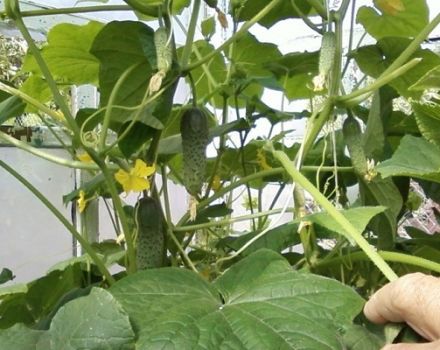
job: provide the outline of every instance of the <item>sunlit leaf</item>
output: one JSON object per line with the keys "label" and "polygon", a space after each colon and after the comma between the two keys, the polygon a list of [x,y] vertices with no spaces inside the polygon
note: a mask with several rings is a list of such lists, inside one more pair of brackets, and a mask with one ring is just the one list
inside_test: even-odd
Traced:
{"label": "sunlit leaf", "polygon": [[388,37],[414,37],[426,26],[429,20],[429,13],[427,4],[425,0],[376,0],[374,5],[383,13],[379,14],[373,7],[362,6],[358,11],[357,16],[357,21],[362,24],[368,33],[377,39]]}

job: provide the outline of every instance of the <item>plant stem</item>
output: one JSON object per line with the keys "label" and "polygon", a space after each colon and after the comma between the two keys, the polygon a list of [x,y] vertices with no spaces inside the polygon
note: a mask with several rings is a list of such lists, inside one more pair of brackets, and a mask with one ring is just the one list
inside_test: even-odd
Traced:
{"label": "plant stem", "polygon": [[[197,206],[197,211],[205,207],[214,201],[222,197],[226,194],[230,192],[234,189],[251,181],[262,178],[270,176],[277,175],[284,173],[285,169],[282,167],[261,171],[257,173],[252,174],[242,178],[232,183],[228,186],[222,188],[210,197],[202,200]],[[316,166],[304,166],[300,169],[305,172],[310,171],[316,171],[319,169],[330,172],[334,170],[334,166],[326,166],[322,167]],[[188,212],[182,216],[177,225],[177,226],[181,226],[187,221],[189,217]],[[352,172],[354,168],[350,167],[337,167],[338,171],[345,172]]]}
{"label": "plant stem", "polygon": [[[233,217],[228,219],[221,220],[208,222],[203,224],[187,225],[173,228],[173,232],[185,232],[192,231],[218,226],[224,226],[228,225],[232,223],[265,217],[276,214],[280,213],[283,209],[274,209],[272,210],[264,211],[253,214],[250,214],[237,217]],[[292,211],[292,209],[287,209],[287,211]]]}
{"label": "plant stem", "polygon": [[[430,270],[435,272],[440,273],[440,264],[430,260],[415,256],[396,252],[386,251],[379,251],[377,252],[385,261],[401,263],[415,266]],[[345,259],[352,261],[362,261],[369,260],[369,257],[362,251],[351,253],[344,256],[337,257],[332,259],[316,263],[312,268],[318,268],[336,265],[337,264],[343,263]]]}
{"label": "plant stem", "polygon": [[381,74],[379,78],[383,77],[394,71],[398,68],[402,66],[420,46],[420,45],[428,36],[431,32],[433,30],[440,24],[440,12],[433,20],[424,27],[414,39],[399,56],[399,57],[395,59],[393,63]]}
{"label": "plant stem", "polygon": [[[207,78],[209,82],[213,87],[213,91],[217,90],[219,85],[213,76],[208,65],[202,63],[202,67],[203,71]],[[173,18],[177,23],[185,35],[187,35],[187,33],[186,29],[178,17]],[[203,58],[199,50],[196,45],[193,45],[192,48],[197,59],[199,59]],[[213,94],[210,90],[209,95]]]}
{"label": "plant stem", "polygon": [[303,13],[300,8],[296,5],[295,0],[290,0],[291,5],[292,7],[298,14],[306,25],[313,30],[322,35],[323,31],[319,28],[310,20],[308,16]]}
{"label": "plant stem", "polygon": [[[105,5],[103,6],[91,6],[77,7],[45,9],[41,10],[37,10],[23,11],[20,13],[21,17],[31,17],[53,15],[71,14],[80,13],[98,12],[119,11],[130,11],[133,9],[127,5]],[[4,12],[0,12],[0,17],[2,17],[6,14]]]}
{"label": "plant stem", "polygon": [[246,34],[251,27],[265,16],[274,8],[284,0],[273,0],[267,5],[258,13],[251,19],[243,24],[241,28],[232,36],[228,39],[215,50],[211,52],[198,61],[194,63],[187,66],[182,66],[182,72],[190,71],[198,67],[209,60],[213,57],[219,52],[220,52],[234,42],[243,35]]}
{"label": "plant stem", "polygon": [[393,80],[402,75],[422,61],[422,58],[415,58],[400,67],[385,75],[383,74],[376,80],[368,86],[364,88],[356,90],[350,94],[338,97],[336,99],[337,102],[341,102],[345,104],[351,104],[360,102],[358,98],[359,97],[363,100],[365,99],[372,93],[379,88]]}
{"label": "plant stem", "polygon": [[54,215],[66,228],[77,241],[78,241],[106,279],[111,286],[115,281],[113,277],[108,270],[104,263],[99,257],[96,253],[93,248],[90,244],[75,228],[54,205],[37,189],[29,182],[16,171],[1,160],[0,161],[0,166],[3,168],[18,180],[42,202]]}
{"label": "plant stem", "polygon": [[302,142],[301,147],[296,157],[296,161],[297,165],[301,165],[306,155],[309,151],[314,143],[316,138],[324,125],[328,120],[333,111],[334,106],[334,102],[332,98],[328,97],[323,106],[315,111],[310,118],[306,130],[303,143]]}
{"label": "plant stem", "polygon": [[99,170],[99,168],[96,164],[92,163],[87,163],[79,161],[72,161],[59,157],[52,155],[37,148],[30,146],[28,143],[20,141],[11,136],[10,136],[5,133],[0,131],[0,140],[1,140],[16,147],[29,153],[51,162],[56,164],[70,168],[78,169],[91,170]]}
{"label": "plant stem", "polygon": [[200,8],[201,0],[194,0],[194,2],[189,25],[186,37],[186,42],[182,53],[180,65],[185,68],[188,64],[192,50],[194,39]]}
{"label": "plant stem", "polygon": [[[286,183],[282,183],[278,188],[278,189],[275,195],[272,199],[272,201],[268,209],[268,210],[272,210],[277,202],[286,185],[284,184]],[[264,227],[268,219],[267,215],[266,217],[264,217],[261,223],[261,227]]]}
{"label": "plant stem", "polygon": [[123,234],[124,232],[127,249],[127,257],[128,263],[127,270],[128,274],[136,272],[136,256],[134,248],[133,236],[130,231],[126,215],[123,209],[122,202],[116,187],[114,179],[109,169],[105,163],[97,153],[97,152],[92,149],[88,148],[86,150],[101,170],[105,179],[108,189],[112,198],[113,203],[121,221],[122,229]]}
{"label": "plant stem", "polygon": [[171,238],[178,249],[181,256],[184,261],[195,273],[199,273],[197,269],[187,254],[169,226],[167,226],[167,230],[168,234]]}
{"label": "plant stem", "polygon": [[110,124],[113,105],[118,93],[120,90],[122,85],[126,80],[129,74],[136,68],[141,64],[138,63],[131,66],[124,71],[118,79],[112,90],[108,100],[108,107],[105,112],[103,120],[102,125],[99,142],[99,152],[103,152],[105,148],[108,129]]}
{"label": "plant stem", "polygon": [[346,233],[347,237],[353,239],[385,276],[390,281],[394,280],[398,277],[395,273],[362,235],[347,219],[341,212],[337,210],[327,198],[305,177],[296,169],[293,163],[284,152],[272,149],[272,152],[275,158],[280,161],[283,166],[291,177],[293,181],[306,190],[316,201],[321,207],[325,209],[330,216],[341,225]]}

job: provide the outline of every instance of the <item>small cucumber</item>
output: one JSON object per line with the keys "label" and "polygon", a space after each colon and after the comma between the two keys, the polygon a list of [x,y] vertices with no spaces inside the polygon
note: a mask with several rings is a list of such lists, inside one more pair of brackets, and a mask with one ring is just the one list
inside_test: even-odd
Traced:
{"label": "small cucumber", "polygon": [[325,32],[322,37],[321,48],[319,58],[319,74],[323,76],[327,76],[331,69],[333,65],[335,60],[336,48],[336,37],[335,33],[331,32]]}
{"label": "small cucumber", "polygon": [[136,253],[137,269],[143,269],[162,267],[164,263],[165,247],[165,238],[163,224],[163,219],[161,207],[158,201],[150,197],[144,197],[137,202],[135,209],[135,220],[137,231],[137,248]]}
{"label": "small cucumber", "polygon": [[348,149],[353,167],[355,173],[363,178],[365,178],[368,173],[368,164],[362,144],[362,133],[360,125],[357,120],[353,117],[349,116],[344,122],[342,128],[344,139]]}
{"label": "small cucumber", "polygon": [[173,58],[173,53],[171,44],[171,40],[169,40],[169,36],[166,27],[161,27],[155,31],[154,36],[154,40],[156,52],[157,63],[157,67],[158,71],[160,71],[164,73],[168,72],[171,67]]}
{"label": "small cucumber", "polygon": [[332,32],[325,32],[322,37],[322,41],[321,46],[319,58],[319,74],[314,77],[312,81],[313,83],[313,91],[322,91],[327,86],[329,74],[331,70],[335,60],[336,48],[336,35]]}
{"label": "small cucumber", "polygon": [[200,192],[205,178],[206,158],[206,150],[209,140],[209,132],[207,116],[205,114],[201,109],[194,107],[186,109],[183,114],[181,120],[180,128],[182,140],[184,171],[184,184],[188,192],[194,196]]}

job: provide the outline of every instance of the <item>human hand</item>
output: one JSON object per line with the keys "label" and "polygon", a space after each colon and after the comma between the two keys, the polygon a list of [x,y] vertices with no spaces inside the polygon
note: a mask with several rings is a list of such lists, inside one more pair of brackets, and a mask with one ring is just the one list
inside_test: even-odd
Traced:
{"label": "human hand", "polygon": [[440,279],[438,278],[420,273],[412,273],[404,276],[386,285],[375,293],[366,304],[364,308],[364,313],[369,320],[375,323],[398,322],[405,322],[418,333],[431,342],[422,344],[398,344],[385,346],[382,350],[440,350]]}

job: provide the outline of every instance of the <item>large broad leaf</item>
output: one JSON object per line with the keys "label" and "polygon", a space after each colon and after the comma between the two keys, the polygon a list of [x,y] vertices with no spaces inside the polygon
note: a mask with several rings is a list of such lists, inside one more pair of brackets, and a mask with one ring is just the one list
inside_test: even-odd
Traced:
{"label": "large broad leaf", "polygon": [[[106,25],[95,38],[91,51],[99,60],[100,64],[99,80],[101,97],[101,102],[102,107],[106,105],[117,81],[127,70],[131,69],[131,71],[126,77],[120,86],[113,103],[117,105],[128,107],[136,106],[140,104],[146,92],[152,73],[152,68],[155,64],[154,31],[149,27],[141,22],[129,21],[114,21]],[[111,119],[113,128],[117,129],[125,122],[130,120],[134,112],[125,110],[118,108],[113,108],[111,114]],[[140,120],[148,125],[148,116],[151,115],[151,110],[143,110],[143,118]]]}
{"label": "large broad leaf", "polygon": [[[310,98],[314,94],[311,88],[313,77],[318,74],[318,68],[319,52],[306,52],[302,53],[290,53],[282,57],[271,62],[266,63],[267,68],[276,76],[280,87],[285,91],[287,98],[292,99]],[[271,88],[271,86],[267,86],[266,87]]]}
{"label": "large broad leaf", "polygon": [[97,288],[93,288],[89,296],[76,299],[68,303],[59,310],[53,319],[50,328],[49,333],[51,349],[80,350],[78,349],[98,350],[102,349],[123,350],[127,350],[134,349],[134,340],[135,336],[128,317],[118,302],[110,293],[105,290]]}
{"label": "large broad leaf", "polygon": [[391,159],[384,161],[375,168],[381,173],[382,177],[397,176],[407,176],[436,182],[440,182],[440,147],[439,147],[423,138],[406,135],[402,139],[398,148],[393,155]]}
{"label": "large broad leaf", "polygon": [[[244,21],[250,19],[262,10],[265,6],[269,4],[271,0],[233,0],[230,7],[232,16],[237,21]],[[260,24],[268,28],[282,19],[301,17],[301,16],[292,6],[291,1],[283,1],[264,17],[259,22]],[[311,14],[312,9],[308,1],[300,0],[292,0],[300,10],[302,14]]]}
{"label": "large broad leaf", "polygon": [[109,349],[114,350],[133,350],[135,335],[132,329],[128,316],[124,311],[121,306],[110,293],[103,289],[93,288],[88,296],[76,299],[66,304],[58,310],[52,321],[48,331],[41,331],[30,329],[21,324],[17,324],[7,330],[0,330],[0,350],[61,350],[78,350],[82,349],[93,350]]}
{"label": "large broad leaf", "polygon": [[362,308],[363,301],[352,289],[332,280],[306,273],[301,273],[293,271],[287,261],[276,253],[266,250],[260,250],[235,265],[213,284],[209,284],[196,274],[182,269],[166,268],[144,271],[130,276],[116,283],[109,290],[128,313],[137,333],[138,340],[136,346],[140,349],[166,348],[171,349],[297,349],[299,344],[305,349],[343,349],[344,345],[340,332],[349,325]]}
{"label": "large broad leaf", "polygon": [[[249,77],[262,78],[271,76],[271,72],[264,66],[269,63],[280,59],[282,56],[276,45],[269,43],[260,43],[255,36],[247,32],[247,34],[239,38],[235,43],[233,53],[231,59],[235,65],[235,68],[246,73]],[[226,49],[224,54],[228,55],[228,49]]]}
{"label": "large broad leaf", "polygon": [[[429,11],[425,0],[374,0],[376,9],[364,6],[359,9],[357,16],[357,21],[362,24],[368,33],[377,39],[389,36],[410,37],[416,36],[425,26],[429,20]],[[377,9],[381,12],[380,14],[375,10]]]}
{"label": "large broad leaf", "polygon": [[0,311],[0,328],[7,328],[16,323],[23,323],[29,325],[34,325],[44,320],[63,296],[72,289],[82,287],[83,285],[83,274],[78,265],[70,266],[63,270],[53,271],[47,275],[27,284],[27,288],[14,292],[13,290],[6,288],[7,293],[1,296]]}
{"label": "large broad leaf", "polygon": [[0,350],[40,350],[37,348],[37,344],[40,338],[44,333],[43,331],[34,330],[26,327],[22,324],[17,324],[12,327],[8,329],[4,330],[0,330]]}
{"label": "large broad leaf", "polygon": [[[63,23],[56,26],[51,29],[48,34],[47,43],[43,48],[41,53],[51,72],[60,83],[69,84],[84,84],[89,83],[97,85],[98,81],[99,61],[89,51],[96,36],[103,26],[102,23],[92,21],[87,24],[81,26],[68,23]],[[41,71],[33,56],[27,56],[23,65],[23,70],[36,74],[41,76]]]}
{"label": "large broad leaf", "polygon": [[412,105],[416,119],[418,127],[422,135],[428,140],[434,143],[438,146],[440,146],[440,105],[436,103],[427,103],[413,102]]}
{"label": "large broad leaf", "polygon": [[[365,46],[358,49],[352,54],[362,71],[366,74],[376,78],[402,53],[411,42],[411,39],[395,37],[386,37],[378,41],[376,45]],[[419,49],[408,59],[417,58],[422,58],[421,62],[401,76],[391,81],[389,85],[396,89],[401,96],[419,98],[423,92],[418,90],[409,90],[409,87],[415,84],[421,77],[434,68],[440,65],[440,57],[432,51],[425,49]]]}

